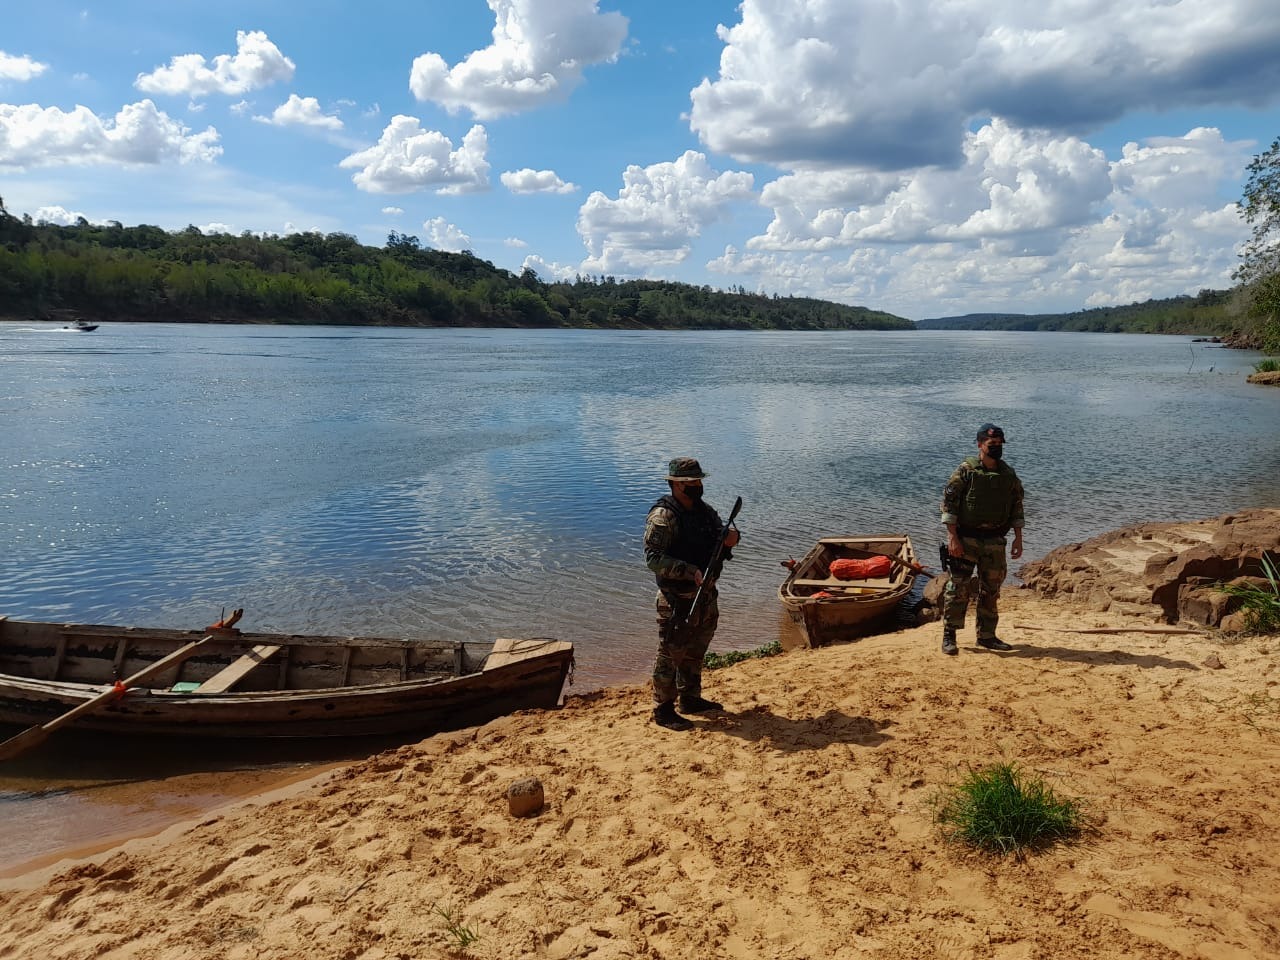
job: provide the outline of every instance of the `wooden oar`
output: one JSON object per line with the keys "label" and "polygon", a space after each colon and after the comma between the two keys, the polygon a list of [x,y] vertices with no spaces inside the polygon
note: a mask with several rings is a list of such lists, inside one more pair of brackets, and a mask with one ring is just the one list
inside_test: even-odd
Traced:
{"label": "wooden oar", "polygon": [[79,705],[45,724],[34,726],[0,744],[0,761],[11,759],[41,743],[56,730],[87,714],[99,709],[119,698],[129,689],[188,659],[203,645],[214,639],[214,634],[209,634],[176,650],[115,685],[110,689]]}

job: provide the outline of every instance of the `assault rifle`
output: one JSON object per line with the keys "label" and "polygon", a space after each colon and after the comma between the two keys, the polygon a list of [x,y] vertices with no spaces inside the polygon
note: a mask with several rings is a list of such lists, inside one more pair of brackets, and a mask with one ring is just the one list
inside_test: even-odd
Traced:
{"label": "assault rifle", "polygon": [[704,591],[717,580],[723,565],[723,555],[725,547],[725,540],[731,527],[743,504],[742,497],[737,497],[728,519],[723,528],[706,567],[704,577],[683,620],[682,625],[689,623],[698,606]]}

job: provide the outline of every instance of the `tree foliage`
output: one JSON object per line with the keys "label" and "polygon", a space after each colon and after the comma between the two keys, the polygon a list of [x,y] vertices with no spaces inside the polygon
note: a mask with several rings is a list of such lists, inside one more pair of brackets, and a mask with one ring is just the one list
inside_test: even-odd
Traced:
{"label": "tree foliage", "polygon": [[545,284],[531,268],[516,275],[466,252],[455,253],[422,247],[418,237],[392,232],[383,248],[365,246],[348,234],[307,232],[278,236],[207,234],[193,226],[172,233],[150,225],[123,227],[119,222],[65,226],[14,219],[0,204],[0,312],[12,316],[48,317],[67,311],[99,319],[357,324],[424,326],[678,328],[701,329],[910,329],[911,322],[886,313],[804,298],[782,298],[655,281],[617,281],[611,276]]}
{"label": "tree foliage", "polygon": [[995,330],[1147,333],[1170,334],[1227,335],[1238,329],[1241,323],[1242,309],[1236,292],[1205,289],[1196,295],[1153,300],[1122,306],[1104,307],[1059,314],[973,314],[965,316],[924,320],[918,324],[923,329],[972,329]]}
{"label": "tree foliage", "polygon": [[1276,139],[1268,150],[1254,157],[1247,169],[1248,175],[1239,206],[1244,219],[1251,225],[1251,237],[1240,253],[1241,261],[1234,277],[1243,282],[1248,295],[1250,313],[1259,321],[1261,346],[1267,353],[1280,354],[1280,139]]}

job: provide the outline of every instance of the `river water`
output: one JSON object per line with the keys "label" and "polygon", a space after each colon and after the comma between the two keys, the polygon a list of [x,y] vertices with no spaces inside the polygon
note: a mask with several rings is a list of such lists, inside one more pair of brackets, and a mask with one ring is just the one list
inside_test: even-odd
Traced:
{"label": "river water", "polygon": [[[1170,337],[1078,334],[941,332],[798,333],[439,330],[112,323],[89,335],[9,322],[0,328],[0,614],[31,619],[197,629],[242,606],[245,630],[488,639],[500,636],[554,636],[576,643],[576,691],[645,678],[653,652],[652,579],[644,568],[640,540],[646,508],[665,491],[665,463],[672,455],[696,455],[710,473],[706,498],[723,511],[740,495],[742,543],[722,582],[720,650],[759,646],[784,628],[776,593],[784,557],[800,556],[821,535],[906,531],[926,562],[940,540],[937,509],[942,485],[987,420],[1005,427],[1008,458],[1028,488],[1025,560],[1129,522],[1196,518],[1280,501],[1280,391],[1244,383],[1256,355]],[[34,772],[17,784],[0,779],[6,811],[59,778]],[[0,867],[14,822],[0,828]]]}

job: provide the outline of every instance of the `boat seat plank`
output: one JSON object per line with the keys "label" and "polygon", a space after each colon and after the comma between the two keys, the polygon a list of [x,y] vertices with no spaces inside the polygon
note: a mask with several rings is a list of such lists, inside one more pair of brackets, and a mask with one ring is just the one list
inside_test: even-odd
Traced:
{"label": "boat seat plank", "polygon": [[890,578],[880,578],[868,580],[858,579],[851,580],[830,577],[822,579],[797,579],[791,582],[793,587],[829,588],[834,587],[875,587],[886,588],[893,585]]}
{"label": "boat seat plank", "polygon": [[280,645],[260,644],[199,685],[194,692],[201,693],[225,693],[255,668],[282,649]]}

